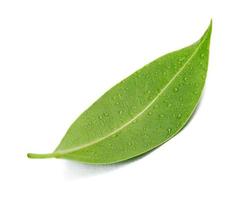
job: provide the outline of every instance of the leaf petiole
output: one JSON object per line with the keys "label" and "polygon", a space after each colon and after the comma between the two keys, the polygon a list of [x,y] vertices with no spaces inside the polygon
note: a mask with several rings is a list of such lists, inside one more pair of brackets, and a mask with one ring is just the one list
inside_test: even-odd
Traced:
{"label": "leaf petiole", "polygon": [[33,159],[38,158],[40,159],[41,158],[52,158],[56,157],[56,154],[54,153],[42,154],[28,153],[27,156],[29,158],[35,158]]}

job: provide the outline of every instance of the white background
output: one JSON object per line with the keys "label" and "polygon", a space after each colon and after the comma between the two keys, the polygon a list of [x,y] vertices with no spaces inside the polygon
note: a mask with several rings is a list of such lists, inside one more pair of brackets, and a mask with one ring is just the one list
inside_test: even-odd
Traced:
{"label": "white background", "polygon": [[[84,1],[44,0],[40,1],[30,0],[0,0],[0,150],[1,154],[0,175],[0,199],[23,199],[27,200],[62,199],[108,199],[152,199],[185,200],[229,199],[246,200],[246,136],[245,125],[246,111],[245,107],[246,77],[246,22],[245,1],[185,0],[136,1],[96,0]],[[192,120],[180,134],[153,152],[135,161],[109,166],[92,166],[70,161],[53,159],[39,160],[31,160],[26,157],[26,152],[44,153],[51,152],[57,145],[69,126],[80,113],[112,86],[145,64],[164,54],[191,44],[201,36],[209,24],[210,18],[213,18],[213,28],[209,69],[206,86],[200,107]]]}

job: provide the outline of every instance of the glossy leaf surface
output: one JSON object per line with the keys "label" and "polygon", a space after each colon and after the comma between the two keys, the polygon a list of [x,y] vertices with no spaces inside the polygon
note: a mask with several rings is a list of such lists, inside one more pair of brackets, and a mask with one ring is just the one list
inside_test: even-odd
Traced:
{"label": "glossy leaf surface", "polygon": [[190,46],[163,56],[148,64],[125,79],[116,85],[107,92],[82,114],[70,127],[61,142],[53,153],[49,154],[27,154],[32,158],[45,158],[52,157],[76,160],[87,163],[106,164],[123,161],[142,154],[164,143],[177,134],[187,122],[192,114],[198,103],[204,86],[207,71],[209,52],[210,37],[212,28],[211,24],[199,41]]}

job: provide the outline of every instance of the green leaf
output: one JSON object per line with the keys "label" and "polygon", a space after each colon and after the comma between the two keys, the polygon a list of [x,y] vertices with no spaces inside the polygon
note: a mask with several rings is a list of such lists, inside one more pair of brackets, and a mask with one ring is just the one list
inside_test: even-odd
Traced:
{"label": "green leaf", "polygon": [[79,117],[71,126],[58,146],[53,153],[47,154],[27,154],[31,158],[47,158],[51,157],[77,160],[85,163],[102,164],[114,163],[126,160],[137,156],[147,152],[164,143],[173,137],[182,129],[189,119],[194,111],[199,101],[205,81],[207,71],[209,52],[210,37],[212,29],[212,21],[208,28],[200,40],[190,46],[163,56],[148,64],[125,79],[116,85],[108,91],[83,113]]}

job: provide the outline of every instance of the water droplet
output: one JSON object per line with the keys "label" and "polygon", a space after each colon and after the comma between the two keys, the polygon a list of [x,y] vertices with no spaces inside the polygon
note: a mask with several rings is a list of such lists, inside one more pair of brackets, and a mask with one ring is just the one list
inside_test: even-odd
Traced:
{"label": "water droplet", "polygon": [[186,77],[184,77],[184,80],[187,81],[189,79]]}
{"label": "water droplet", "polygon": [[146,92],[149,94],[152,92],[149,90]]}
{"label": "water droplet", "polygon": [[151,96],[149,96],[148,99],[151,100],[154,98]]}
{"label": "water droplet", "polygon": [[103,113],[103,116],[107,117],[108,115],[109,117],[109,113],[105,113],[107,112]]}
{"label": "water droplet", "polygon": [[179,58],[178,61],[179,64],[183,64],[182,63],[184,59],[185,58]]}
{"label": "water droplet", "polygon": [[116,105],[119,105],[119,102],[116,102]]}
{"label": "water droplet", "polygon": [[157,104],[155,105],[154,106],[155,109],[159,107]]}
{"label": "water droplet", "polygon": [[128,110],[128,113],[131,117],[135,116],[135,112],[132,111],[134,110],[130,110],[129,112]]}
{"label": "water droplet", "polygon": [[120,109],[119,114],[122,114],[124,112],[121,110]]}
{"label": "water droplet", "polygon": [[97,117],[101,120],[104,118],[101,116]]}
{"label": "water droplet", "polygon": [[145,78],[148,79],[149,79],[150,75],[149,77],[149,74],[145,74]]}
{"label": "water droplet", "polygon": [[179,120],[182,116],[182,114],[180,112],[177,117]]}
{"label": "water droplet", "polygon": [[170,128],[168,128],[168,133],[171,133],[172,129]]}
{"label": "water droplet", "polygon": [[176,92],[179,90],[176,86],[174,89],[175,93]]}
{"label": "water droplet", "polygon": [[202,58],[206,57],[205,56],[205,54],[203,53],[199,56]]}
{"label": "water droplet", "polygon": [[97,155],[96,152],[91,152],[92,156],[95,157]]}
{"label": "water droplet", "polygon": [[144,147],[148,147],[149,145],[150,144],[146,143],[145,142]]}
{"label": "water droplet", "polygon": [[171,107],[173,105],[170,103],[169,102],[168,107]]}
{"label": "water droplet", "polygon": [[166,115],[163,114],[158,115],[162,118]]}
{"label": "water droplet", "polygon": [[150,137],[148,134],[144,134],[144,138],[147,139]]}
{"label": "water droplet", "polygon": [[151,114],[152,116],[152,112],[148,112],[149,117]]}

